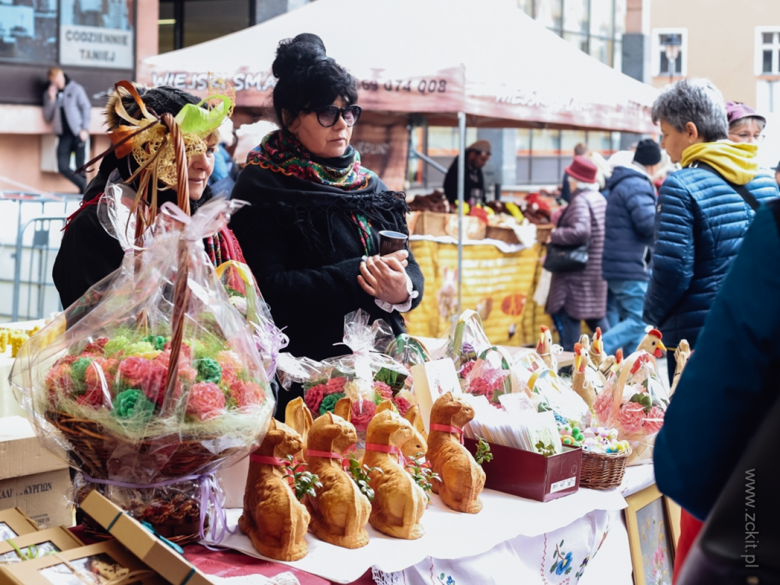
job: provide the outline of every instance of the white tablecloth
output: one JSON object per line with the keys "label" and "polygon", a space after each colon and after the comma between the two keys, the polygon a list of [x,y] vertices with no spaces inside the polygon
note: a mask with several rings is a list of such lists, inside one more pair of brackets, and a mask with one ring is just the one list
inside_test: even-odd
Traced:
{"label": "white tablecloth", "polygon": [[[311,534],[307,534],[308,556],[289,565],[339,583],[348,583],[355,580],[372,567],[386,573],[398,572],[430,559],[449,559],[458,561],[483,554],[500,545],[521,537],[545,540],[545,535],[556,534],[582,519],[581,524],[570,529],[571,535],[580,539],[576,547],[589,551],[581,555],[580,561],[598,546],[611,511],[621,511],[627,504],[618,490],[596,491],[584,489],[575,494],[546,503],[536,502],[489,490],[482,494],[484,509],[477,515],[462,514],[447,508],[435,494],[422,520],[426,532],[423,538],[413,541],[400,540],[383,535],[369,525],[370,543],[364,548],[352,550],[337,547],[321,541]],[[258,558],[264,558],[255,550],[246,536],[238,531],[220,544]],[[228,526],[235,527],[242,510],[232,509],[228,511]]]}

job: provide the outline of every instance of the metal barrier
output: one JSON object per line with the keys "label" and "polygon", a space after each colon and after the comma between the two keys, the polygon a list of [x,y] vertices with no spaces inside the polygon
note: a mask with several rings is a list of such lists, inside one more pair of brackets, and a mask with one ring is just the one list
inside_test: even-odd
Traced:
{"label": "metal barrier", "polygon": [[[56,254],[59,248],[50,246],[50,230],[55,229],[63,229],[67,217],[39,217],[26,222],[18,231],[16,241],[15,264],[14,274],[12,320],[17,322],[21,319],[40,319],[44,317],[44,307],[47,288],[54,288],[52,283],[48,282],[48,268],[52,253]],[[34,226],[32,246],[25,247],[30,251],[30,260],[27,280],[22,281],[23,243],[24,235],[30,225]],[[26,315],[20,315],[19,308],[22,284],[27,286],[27,300]],[[35,312],[31,312],[33,289],[36,293]]]}

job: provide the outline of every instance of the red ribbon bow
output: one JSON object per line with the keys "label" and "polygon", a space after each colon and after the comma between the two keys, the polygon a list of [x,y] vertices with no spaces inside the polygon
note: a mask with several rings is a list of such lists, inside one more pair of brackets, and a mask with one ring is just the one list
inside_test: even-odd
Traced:
{"label": "red ribbon bow", "polygon": [[260,455],[252,454],[249,461],[257,463],[270,465],[275,466],[285,466],[289,464],[289,460],[284,459],[275,457]]}
{"label": "red ribbon bow", "polygon": [[458,434],[459,436],[460,443],[463,444],[463,429],[455,426],[438,424],[436,423],[431,423],[430,427],[432,431],[434,430],[443,432],[454,433]]}
{"label": "red ribbon bow", "polygon": [[371,443],[366,443],[366,450],[369,451],[379,452],[397,455],[399,464],[405,468],[406,466],[406,459],[401,451],[398,447],[390,445],[383,445]]}

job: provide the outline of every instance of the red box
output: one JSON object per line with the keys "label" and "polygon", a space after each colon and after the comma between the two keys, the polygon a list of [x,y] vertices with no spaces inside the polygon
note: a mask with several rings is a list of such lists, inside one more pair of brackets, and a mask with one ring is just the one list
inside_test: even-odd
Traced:
{"label": "red box", "polygon": [[[565,447],[563,453],[547,457],[537,453],[494,444],[489,445],[494,459],[482,465],[486,475],[486,488],[538,501],[544,502],[577,492],[579,488],[582,459],[582,449]],[[474,455],[477,449],[477,441],[465,437],[464,445]]]}

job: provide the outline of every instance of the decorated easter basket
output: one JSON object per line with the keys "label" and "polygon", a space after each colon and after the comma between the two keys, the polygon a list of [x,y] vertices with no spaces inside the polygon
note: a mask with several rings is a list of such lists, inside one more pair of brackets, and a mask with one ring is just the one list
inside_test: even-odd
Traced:
{"label": "decorated easter basket", "polygon": [[582,455],[582,464],[580,478],[580,487],[598,490],[610,489],[618,486],[622,483],[627,463],[632,452],[631,448],[620,453],[612,454],[595,453],[583,450]]}
{"label": "decorated easter basket", "polygon": [[[95,488],[135,518],[149,523],[159,534],[181,545],[203,539],[209,527],[224,532],[223,495],[214,472],[244,457],[263,436],[275,404],[267,382],[265,365],[247,321],[230,302],[204,251],[203,238],[226,223],[233,204],[222,200],[207,203],[191,219],[166,202],[146,251],[126,254],[120,269],[96,285],[21,348],[11,376],[19,400],[44,445],[78,471],[71,496],[77,506]],[[92,536],[101,536],[102,530],[87,518],[84,526]]]}

